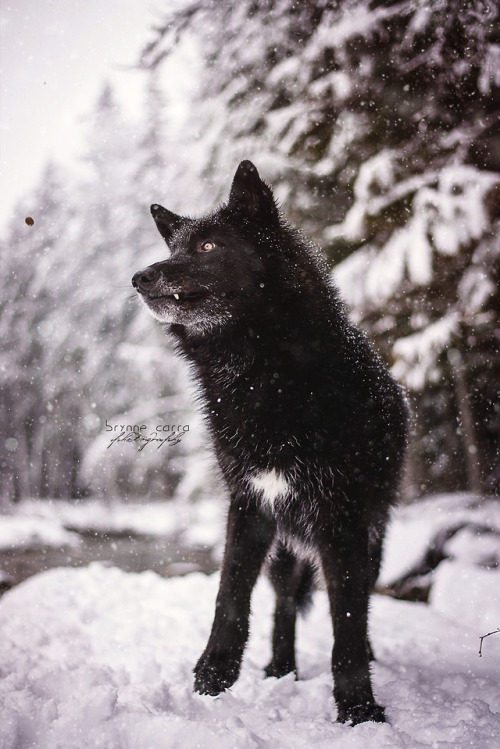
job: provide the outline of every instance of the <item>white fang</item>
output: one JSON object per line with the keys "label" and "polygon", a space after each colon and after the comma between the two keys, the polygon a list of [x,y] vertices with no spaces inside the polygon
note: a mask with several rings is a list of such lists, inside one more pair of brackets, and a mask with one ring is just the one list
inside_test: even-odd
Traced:
{"label": "white fang", "polygon": [[272,506],[278,497],[283,496],[289,491],[289,483],[282,474],[281,474],[274,469],[270,471],[265,471],[258,474],[250,479],[250,483],[255,490],[262,492],[262,499]]}

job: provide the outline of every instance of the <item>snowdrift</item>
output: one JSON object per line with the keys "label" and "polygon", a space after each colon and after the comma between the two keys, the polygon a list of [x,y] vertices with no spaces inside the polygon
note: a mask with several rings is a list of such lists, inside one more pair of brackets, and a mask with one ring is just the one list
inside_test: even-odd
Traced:
{"label": "snowdrift", "polygon": [[[439,606],[398,601],[374,595],[371,616],[371,636],[377,660],[373,668],[375,693],[385,707],[390,724],[366,723],[355,728],[335,723],[335,708],[331,693],[330,658],[332,636],[325,593],[317,591],[311,613],[298,627],[298,665],[300,678],[264,679],[262,670],[268,659],[273,597],[268,581],[261,579],[254,593],[251,635],[240,678],[233,688],[216,699],[192,693],[192,668],[204,647],[212,617],[219,576],[196,574],[166,581],[153,573],[130,574],[96,563],[81,569],[55,569],[38,575],[7,592],[0,604],[0,701],[2,708],[0,743],[3,749],[195,749],[246,749],[252,747],[354,749],[403,749],[466,747],[470,749],[496,749],[500,732],[500,694],[498,688],[500,634],[484,641],[482,658],[478,657],[479,636],[485,633],[481,602],[488,601],[488,614],[500,622],[500,603],[496,599],[498,572],[485,570],[471,584],[476,593],[472,605],[467,602],[467,584],[449,561],[436,596]],[[453,611],[447,612],[446,583],[461,596],[452,596]]]}

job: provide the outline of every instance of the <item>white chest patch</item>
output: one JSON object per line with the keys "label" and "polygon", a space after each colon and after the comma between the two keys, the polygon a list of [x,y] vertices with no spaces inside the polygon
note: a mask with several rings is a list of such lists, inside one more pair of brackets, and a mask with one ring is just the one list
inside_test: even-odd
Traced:
{"label": "white chest patch", "polygon": [[254,489],[262,493],[262,499],[272,507],[277,499],[286,495],[290,491],[290,486],[284,475],[274,469],[270,471],[264,471],[250,478],[249,482]]}

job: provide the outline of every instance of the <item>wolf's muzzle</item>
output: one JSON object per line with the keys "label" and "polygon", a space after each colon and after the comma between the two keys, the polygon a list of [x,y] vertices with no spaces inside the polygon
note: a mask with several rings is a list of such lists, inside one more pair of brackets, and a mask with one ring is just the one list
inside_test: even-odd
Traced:
{"label": "wolf's muzzle", "polygon": [[153,290],[160,275],[160,273],[158,269],[151,266],[143,270],[136,272],[132,278],[132,285],[140,294],[150,294]]}

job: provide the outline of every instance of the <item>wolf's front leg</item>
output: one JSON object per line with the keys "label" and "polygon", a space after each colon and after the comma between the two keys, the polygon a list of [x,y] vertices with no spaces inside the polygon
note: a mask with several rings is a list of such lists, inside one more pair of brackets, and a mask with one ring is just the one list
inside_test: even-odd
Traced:
{"label": "wolf's front leg", "polygon": [[251,595],[264,560],[275,534],[275,523],[259,512],[255,505],[233,499],[229,510],[225,551],[215,615],[211,633],[207,646],[194,669],[195,677],[194,689],[202,694],[216,695],[234,684],[239,674],[242,657],[248,636]]}

